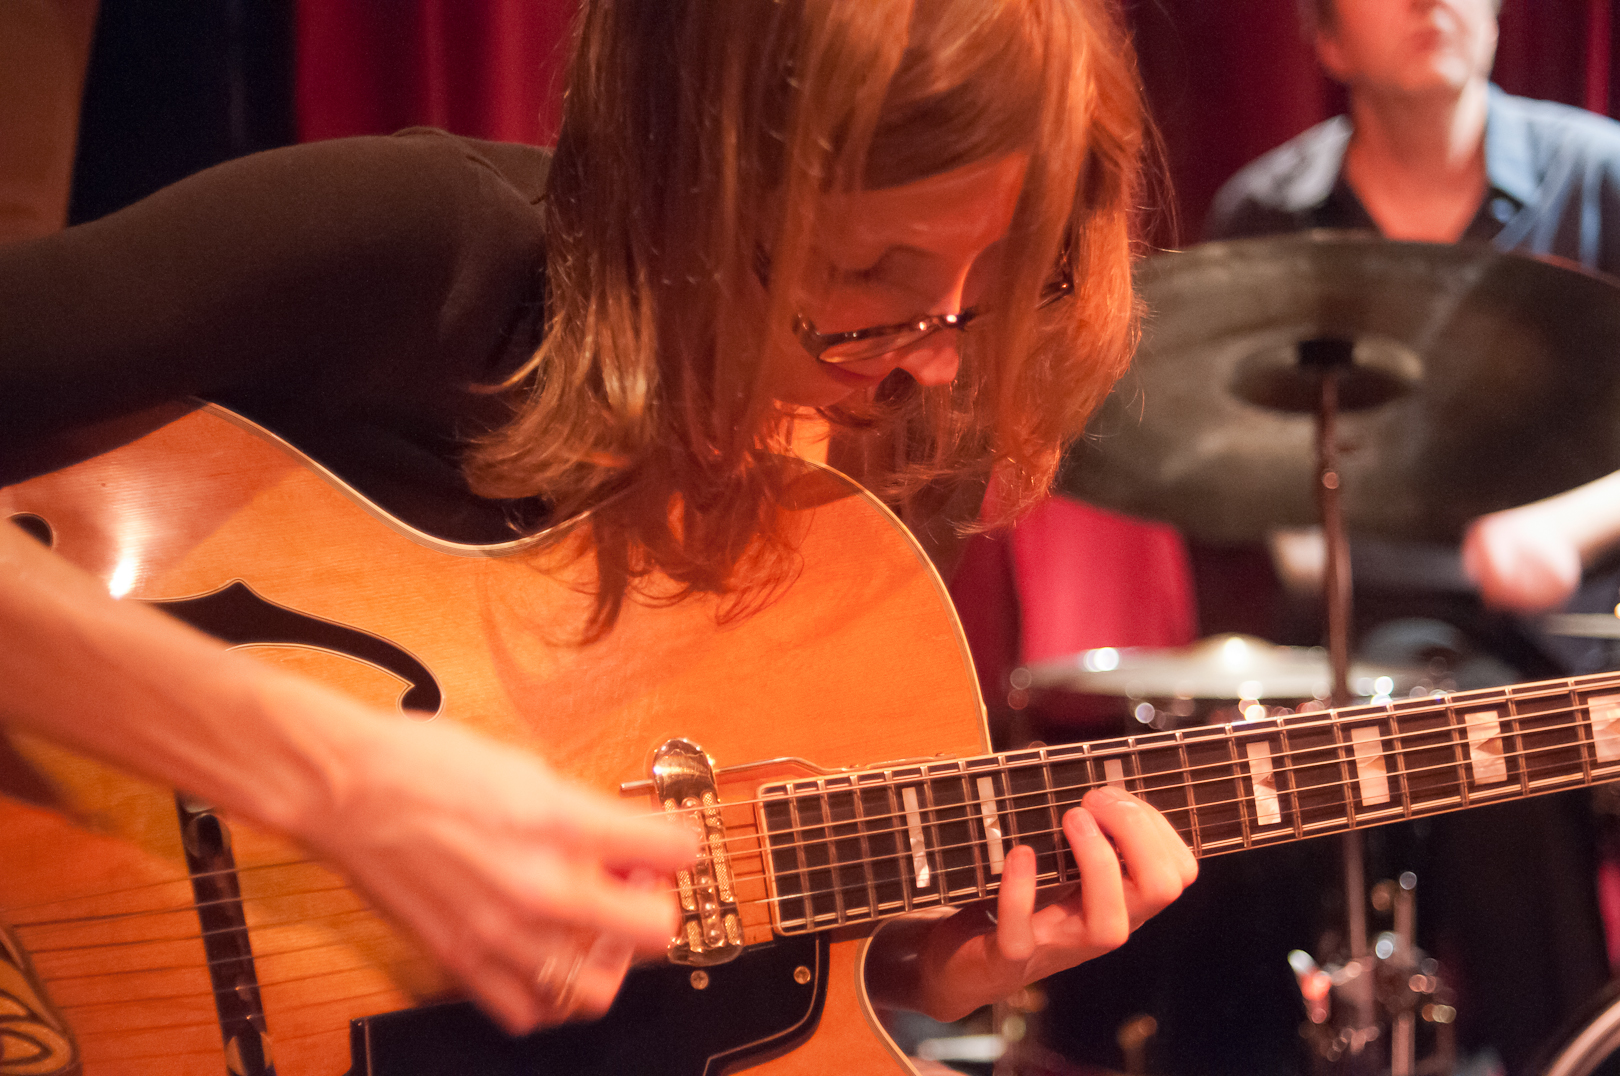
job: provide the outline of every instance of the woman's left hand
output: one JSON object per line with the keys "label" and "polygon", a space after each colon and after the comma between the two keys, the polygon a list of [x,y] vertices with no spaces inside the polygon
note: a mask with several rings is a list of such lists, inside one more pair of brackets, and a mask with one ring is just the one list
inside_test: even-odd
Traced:
{"label": "woman's left hand", "polygon": [[1027,846],[1014,847],[1005,858],[993,917],[981,907],[930,921],[921,920],[887,939],[880,934],[880,945],[917,945],[916,952],[901,955],[901,963],[911,965],[907,992],[916,995],[900,1002],[942,1020],[953,1020],[1037,980],[1117,948],[1127,940],[1130,932],[1171,903],[1197,877],[1197,864],[1190,851],[1162,814],[1137,798],[1113,787],[1096,788],[1063,817],[1063,828],[1079,870],[1080,882],[1036,907],[1036,854]]}

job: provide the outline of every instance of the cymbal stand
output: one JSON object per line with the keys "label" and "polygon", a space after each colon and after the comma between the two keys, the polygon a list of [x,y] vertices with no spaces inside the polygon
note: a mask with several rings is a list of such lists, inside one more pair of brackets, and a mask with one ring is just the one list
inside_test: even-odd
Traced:
{"label": "cymbal stand", "polygon": [[[1379,1008],[1391,1017],[1389,1076],[1413,1076],[1415,1047],[1414,992],[1432,995],[1439,987],[1432,975],[1417,975],[1422,955],[1414,946],[1414,877],[1403,874],[1398,895],[1392,897],[1396,931],[1381,940],[1376,955],[1368,944],[1363,834],[1353,829],[1341,837],[1349,955],[1343,965],[1320,970],[1303,952],[1291,957],[1314,1024],[1327,1023],[1328,1035],[1316,1036],[1319,1052],[1331,1071],[1346,1076],[1382,1073],[1382,1051],[1374,1045],[1381,1036]],[[1353,366],[1353,342],[1336,337],[1300,341],[1298,355],[1301,370],[1320,384],[1316,410],[1317,494],[1326,548],[1324,599],[1332,683],[1331,704],[1337,708],[1351,702],[1349,682],[1352,581],[1347,537],[1341,506],[1336,436],[1340,378]]]}
{"label": "cymbal stand", "polygon": [[[1325,542],[1324,601],[1331,672],[1331,704],[1337,708],[1351,702],[1348,673],[1350,661],[1349,631],[1352,593],[1348,544],[1341,506],[1337,443],[1338,392],[1340,376],[1353,364],[1353,342],[1337,338],[1319,338],[1299,342],[1299,364],[1320,383],[1315,426],[1317,463],[1317,495]],[[1374,1009],[1372,969],[1366,931],[1364,848],[1362,834],[1352,829],[1341,837],[1349,949],[1348,976],[1335,987],[1334,1015],[1345,1052],[1341,1055],[1344,1072],[1378,1072],[1377,1051],[1369,1048],[1379,1034]]]}

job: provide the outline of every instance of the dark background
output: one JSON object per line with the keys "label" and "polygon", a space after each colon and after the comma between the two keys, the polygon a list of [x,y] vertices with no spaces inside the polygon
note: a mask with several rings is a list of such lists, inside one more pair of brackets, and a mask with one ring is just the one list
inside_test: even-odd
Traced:
{"label": "dark background", "polygon": [[[91,219],[208,164],[273,145],[431,124],[476,137],[545,142],[555,134],[572,0],[103,0],[87,87],[72,210],[73,220]],[[1136,37],[1142,72],[1164,140],[1179,230],[1158,236],[1166,246],[1195,242],[1214,191],[1240,165],[1343,107],[1343,92],[1318,73],[1311,51],[1297,29],[1294,0],[1130,0],[1124,7]],[[1495,80],[1510,92],[1581,105],[1613,115],[1620,102],[1615,10],[1620,0],[1504,0]]]}

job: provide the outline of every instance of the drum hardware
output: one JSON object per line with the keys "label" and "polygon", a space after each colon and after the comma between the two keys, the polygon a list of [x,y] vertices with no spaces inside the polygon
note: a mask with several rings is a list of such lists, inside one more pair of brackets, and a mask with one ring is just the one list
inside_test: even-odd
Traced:
{"label": "drum hardware", "polygon": [[[1455,1064],[1454,1008],[1439,975],[1438,963],[1415,946],[1415,876],[1407,871],[1399,879],[1380,882],[1370,893],[1374,910],[1393,914],[1393,929],[1378,934],[1369,955],[1319,967],[1311,956],[1300,949],[1288,954],[1308,1017],[1300,1029],[1324,1071],[1337,1072],[1343,1060],[1358,1053],[1378,1057],[1383,1026],[1389,1026],[1389,1076],[1446,1076]],[[1433,1031],[1434,1049],[1422,1063],[1414,1063],[1418,1027],[1425,1026]],[[1350,1020],[1334,1020],[1335,1011],[1348,1007],[1356,1012]],[[1377,1019],[1367,1020],[1359,1010],[1371,1006]],[[1379,1066],[1356,1066],[1378,1072]]]}
{"label": "drum hardware", "polygon": [[[1225,633],[1178,648],[1098,648],[1016,669],[1010,679],[1013,688],[1024,693],[1024,705],[1050,710],[1064,705],[1057,696],[1120,700],[1112,705],[1137,725],[1162,730],[1194,724],[1225,723],[1317,708],[1328,704],[1332,673],[1323,647],[1280,647],[1252,636]],[[1352,695],[1366,702],[1429,693],[1442,685],[1430,668],[1357,662],[1348,671]]]}
{"label": "drum hardware", "polygon": [[1613,614],[1601,613],[1583,614],[1579,613],[1551,614],[1541,618],[1541,630],[1551,635],[1593,638],[1620,639],[1620,606]]}
{"label": "drum hardware", "polygon": [[1612,983],[1582,1015],[1581,1021],[1558,1042],[1532,1069],[1536,1076],[1592,1076],[1596,1073],[1606,1076],[1615,1070],[1613,1062],[1620,1049],[1620,987]]}

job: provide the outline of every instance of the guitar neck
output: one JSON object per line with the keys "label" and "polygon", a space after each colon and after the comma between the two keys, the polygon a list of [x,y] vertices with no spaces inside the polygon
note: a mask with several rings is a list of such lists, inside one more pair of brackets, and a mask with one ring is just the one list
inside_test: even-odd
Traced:
{"label": "guitar neck", "polygon": [[1620,779],[1620,674],[1609,673],[1099,741],[850,772],[763,786],[759,807],[778,930],[789,934],[862,923],[917,909],[959,905],[995,895],[1006,850],[1019,843],[1034,848],[1040,885],[1055,886],[1079,880],[1061,832],[1061,816],[1092,788],[1109,784],[1138,795],[1162,812],[1200,858]]}

